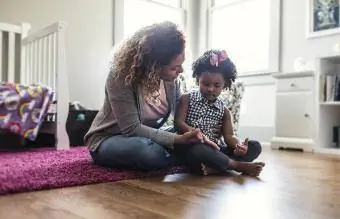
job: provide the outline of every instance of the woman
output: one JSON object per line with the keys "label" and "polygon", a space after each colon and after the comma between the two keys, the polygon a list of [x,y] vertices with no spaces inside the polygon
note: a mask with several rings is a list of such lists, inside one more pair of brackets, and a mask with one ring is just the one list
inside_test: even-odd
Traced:
{"label": "woman", "polygon": [[185,145],[202,141],[199,130],[193,130],[180,135],[159,129],[168,118],[170,114],[173,114],[180,95],[180,89],[177,77],[183,72],[182,65],[184,61],[185,40],[183,35],[176,25],[170,22],[164,22],[142,28],[124,42],[115,53],[112,67],[106,81],[104,103],[93,122],[91,127],[84,139],[90,150],[91,155],[95,163],[103,166],[127,168],[150,171],[172,166],[176,161],[172,152],[174,144]]}

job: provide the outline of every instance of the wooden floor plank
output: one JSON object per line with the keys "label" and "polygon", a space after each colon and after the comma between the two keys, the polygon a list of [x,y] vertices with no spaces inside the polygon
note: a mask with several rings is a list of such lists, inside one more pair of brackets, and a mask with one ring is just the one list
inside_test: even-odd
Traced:
{"label": "wooden floor plank", "polygon": [[37,219],[46,218],[51,219],[70,218],[79,219],[112,218],[116,219],[151,218],[173,218],[218,219],[222,218],[287,219],[340,219],[340,159],[335,157],[296,152],[274,151],[266,151],[260,159],[267,164],[259,180],[232,173],[228,176],[193,177],[187,174],[179,174],[162,177],[157,177],[140,180],[131,180],[116,182],[25,193],[0,197],[0,219],[12,219],[20,218]]}

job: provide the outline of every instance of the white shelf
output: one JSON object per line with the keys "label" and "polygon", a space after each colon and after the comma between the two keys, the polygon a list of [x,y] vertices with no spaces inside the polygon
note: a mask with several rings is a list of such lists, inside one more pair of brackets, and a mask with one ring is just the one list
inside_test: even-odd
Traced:
{"label": "white shelf", "polygon": [[340,106],[340,101],[329,101],[325,102],[320,102],[320,105],[331,106]]}
{"label": "white shelf", "polygon": [[283,73],[281,72],[277,73],[273,73],[272,76],[273,77],[277,79],[283,78],[287,78],[302,77],[315,76],[315,72],[313,71],[299,71],[297,72],[288,72]]}
{"label": "white shelf", "polygon": [[319,75],[316,86],[318,90],[318,95],[317,99],[319,99],[316,110],[317,114],[316,127],[317,125],[316,134],[316,143],[314,146],[314,152],[317,153],[336,155],[340,155],[340,148],[332,147],[333,133],[333,126],[340,126],[340,111],[338,107],[340,105],[340,101],[324,101],[325,96],[324,89],[324,85],[327,75],[340,75],[340,56],[333,56],[331,57],[323,57],[319,59],[317,64],[318,68],[317,71]]}
{"label": "white shelf", "polygon": [[271,149],[278,149],[283,148],[290,149],[301,149],[307,152],[312,152],[315,144],[314,137],[315,121],[315,109],[314,111],[315,103],[315,79],[316,73],[309,71],[304,72],[297,72],[283,73],[272,75],[276,80],[276,98],[275,127],[275,133],[271,140]]}
{"label": "white shelf", "polygon": [[[333,127],[340,127],[340,108],[336,107],[340,105],[340,101],[332,101],[337,98],[332,98],[336,92],[333,87],[326,87],[324,83],[333,79],[331,77],[325,78],[329,75],[340,75],[340,56],[335,56],[331,57],[324,57],[317,59],[316,68],[315,73],[310,71],[275,74],[273,76],[276,80],[276,106],[275,129],[275,134],[270,142],[273,149],[282,148],[298,148],[304,151],[309,151],[317,153],[330,154],[340,156],[340,148],[332,147],[333,143]],[[325,93],[324,88],[328,89]],[[334,84],[329,82],[327,84]]]}

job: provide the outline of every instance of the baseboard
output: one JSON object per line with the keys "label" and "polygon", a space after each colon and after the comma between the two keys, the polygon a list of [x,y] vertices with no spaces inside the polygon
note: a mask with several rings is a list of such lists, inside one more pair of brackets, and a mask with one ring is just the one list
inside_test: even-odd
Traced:
{"label": "baseboard", "polygon": [[260,142],[265,142],[269,143],[274,134],[274,127],[266,126],[240,126],[239,129],[238,135],[242,138],[247,138],[259,141]]}
{"label": "baseboard", "polygon": [[266,148],[267,149],[271,148],[271,143],[269,142],[260,142],[260,143],[262,147],[262,148]]}
{"label": "baseboard", "polygon": [[331,155],[338,155],[339,157],[340,153],[340,149],[336,148],[314,148],[314,153],[318,154]]}
{"label": "baseboard", "polygon": [[313,139],[295,138],[290,138],[276,137],[276,136],[271,139],[271,148],[274,149],[281,149],[279,148],[286,149],[301,149],[305,152],[313,152],[314,143]]}

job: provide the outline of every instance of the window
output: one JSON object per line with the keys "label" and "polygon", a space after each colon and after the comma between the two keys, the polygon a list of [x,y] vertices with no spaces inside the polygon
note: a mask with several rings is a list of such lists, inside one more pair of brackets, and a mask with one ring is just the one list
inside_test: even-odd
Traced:
{"label": "window", "polygon": [[125,37],[130,35],[140,28],[154,23],[168,20],[173,22],[179,25],[183,28],[184,21],[185,15],[184,10],[181,6],[181,1],[179,0],[128,0],[124,0],[124,15],[123,21],[124,25],[123,29],[124,33],[123,36]]}
{"label": "window", "polygon": [[175,7],[181,7],[181,2],[183,1],[179,0],[153,0],[153,2],[157,2],[163,4]]}
{"label": "window", "polygon": [[[129,36],[142,27],[158,22],[165,21],[171,21],[179,25],[179,27],[185,31],[186,23],[186,0],[115,0],[115,43],[119,43],[122,39]],[[183,63],[184,73],[190,74],[190,66],[191,62],[190,55],[191,51],[186,50],[186,61]]]}
{"label": "window", "polygon": [[227,1],[227,3],[232,3],[240,0],[212,0],[212,5],[215,6],[225,5]]}
{"label": "window", "polygon": [[279,0],[214,0],[209,10],[209,48],[220,48],[225,49],[231,58],[235,63],[239,74],[247,74],[264,73],[277,72],[279,67],[279,9]]}

